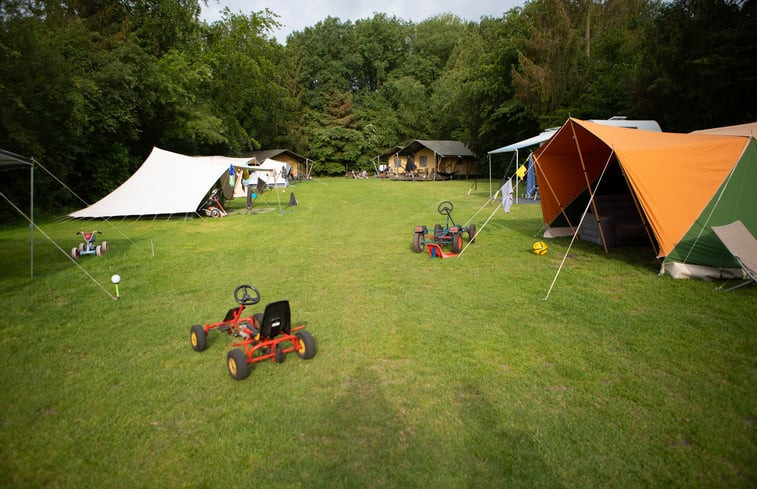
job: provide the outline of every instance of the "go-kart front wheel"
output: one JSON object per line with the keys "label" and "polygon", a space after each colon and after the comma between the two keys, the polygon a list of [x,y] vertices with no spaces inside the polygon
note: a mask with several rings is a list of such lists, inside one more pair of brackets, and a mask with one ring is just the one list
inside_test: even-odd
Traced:
{"label": "go-kart front wheel", "polygon": [[307,331],[298,331],[295,335],[298,339],[297,353],[301,358],[306,360],[311,359],[315,356],[316,352],[316,346],[315,341],[312,335]]}
{"label": "go-kart front wheel", "polygon": [[228,352],[227,357],[227,366],[230,376],[236,380],[242,380],[249,376],[249,367],[246,360],[246,356],[245,352],[239,349],[233,349]]}
{"label": "go-kart front wheel", "polygon": [[471,243],[475,242],[476,236],[476,228],[475,224],[471,224],[468,228],[468,234],[469,242]]}
{"label": "go-kart front wheel", "polygon": [[203,325],[195,325],[191,327],[190,334],[190,341],[192,348],[196,351],[203,351],[206,347],[206,334]]}

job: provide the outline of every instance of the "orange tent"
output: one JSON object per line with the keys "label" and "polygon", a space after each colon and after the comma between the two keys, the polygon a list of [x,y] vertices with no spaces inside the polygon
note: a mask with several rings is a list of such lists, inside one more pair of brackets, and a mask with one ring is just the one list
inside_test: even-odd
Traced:
{"label": "orange tent", "polygon": [[652,132],[601,125],[570,118],[551,139],[534,154],[536,174],[540,192],[543,216],[547,229],[546,236],[574,233],[586,210],[591,209],[600,214],[591,196],[608,192],[600,179],[607,170],[615,166],[617,177],[610,192],[624,194],[635,203],[638,216],[645,227],[658,257],[665,257],[676,247],[708,205],[737,165],[752,139],[747,137]]}

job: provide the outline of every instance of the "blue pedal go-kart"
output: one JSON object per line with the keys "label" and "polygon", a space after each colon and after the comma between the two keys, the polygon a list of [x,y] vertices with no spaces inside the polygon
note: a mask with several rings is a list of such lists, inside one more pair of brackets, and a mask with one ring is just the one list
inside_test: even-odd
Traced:
{"label": "blue pedal go-kart", "polygon": [[476,234],[476,227],[474,223],[467,227],[457,225],[452,218],[452,212],[454,205],[448,201],[444,201],[439,204],[437,209],[440,214],[446,216],[445,225],[435,224],[432,235],[425,225],[414,227],[413,251],[417,253],[421,252],[429,245],[429,254],[441,250],[441,246],[450,245],[454,254],[460,253],[463,247],[463,234],[467,232],[469,242],[475,242]]}
{"label": "blue pedal go-kart", "polygon": [[82,236],[83,242],[79,243],[78,247],[71,248],[71,256],[77,261],[81,255],[92,255],[101,256],[109,250],[107,241],[102,241],[102,243],[98,245],[96,243],[96,238],[97,234],[103,234],[97,230],[89,232],[80,231],[75,234]]}

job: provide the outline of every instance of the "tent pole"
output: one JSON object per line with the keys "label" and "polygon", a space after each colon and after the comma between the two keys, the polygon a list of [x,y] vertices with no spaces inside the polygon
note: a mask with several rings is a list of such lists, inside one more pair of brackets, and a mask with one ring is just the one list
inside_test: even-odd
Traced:
{"label": "tent pole", "polygon": [[34,171],[35,161],[32,157],[32,164],[30,167],[30,222],[29,226],[30,230],[30,277],[33,278],[34,274]]}
{"label": "tent pole", "polygon": [[[517,172],[516,174],[515,196],[515,204],[518,205],[518,196],[519,182],[519,178],[517,178]],[[515,165],[516,173],[518,168],[519,158],[519,152],[517,148],[516,147],[515,154]]]}
{"label": "tent pole", "polygon": [[492,182],[491,163],[491,154],[488,154],[489,177],[489,199],[493,198],[492,197]]}
{"label": "tent pole", "polygon": [[[595,218],[602,242],[605,253],[609,255],[609,251],[606,242],[603,229],[600,222],[600,216],[595,202],[594,195],[588,175],[583,156],[575,129],[575,125],[571,123],[571,128],[573,136],[578,153],[589,195],[590,202],[594,211]],[[612,149],[611,155],[615,152]],[[606,168],[608,163],[606,163],[605,168]]]}

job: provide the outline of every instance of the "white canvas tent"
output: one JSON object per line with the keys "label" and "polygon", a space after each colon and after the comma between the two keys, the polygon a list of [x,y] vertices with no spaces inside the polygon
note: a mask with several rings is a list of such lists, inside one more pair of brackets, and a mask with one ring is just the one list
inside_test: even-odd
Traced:
{"label": "white canvas tent", "polygon": [[252,170],[250,176],[255,185],[259,178],[266,183],[266,187],[287,187],[289,184],[288,176],[291,170],[291,165],[282,161],[267,158],[263,163],[256,166],[249,166],[235,165],[236,169],[236,175],[233,193],[228,183],[224,181],[223,188],[224,196],[228,198],[232,196],[235,198],[246,196],[246,188],[243,184],[245,169]]}
{"label": "white canvas tent", "polygon": [[233,158],[218,156],[188,156],[168,151],[155,147],[143,164],[130,178],[112,192],[95,203],[68,216],[75,218],[105,218],[117,216],[133,216],[187,214],[196,212],[211,187],[222,177],[228,175],[229,167],[256,168],[248,166],[249,158]]}
{"label": "white canvas tent", "polygon": [[259,165],[260,170],[253,172],[253,177],[257,182],[257,178],[259,178],[266,182],[267,186],[272,187],[284,187],[288,186],[288,181],[287,177],[291,170],[291,166],[287,163],[277,160],[268,157],[263,163]]}

